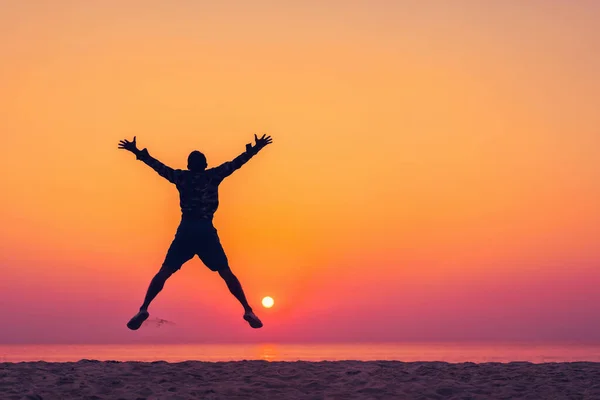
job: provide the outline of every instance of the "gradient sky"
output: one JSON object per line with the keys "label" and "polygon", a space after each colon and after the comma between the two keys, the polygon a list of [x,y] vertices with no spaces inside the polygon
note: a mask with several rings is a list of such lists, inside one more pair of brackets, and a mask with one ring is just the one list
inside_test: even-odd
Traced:
{"label": "gradient sky", "polygon": [[[600,341],[600,163],[600,2],[590,0],[406,1],[180,1],[0,1],[0,270],[0,343],[95,343],[256,341],[260,342],[458,340]],[[139,145],[173,168],[184,168],[187,154],[196,148],[206,153],[212,167],[241,153],[255,132],[271,133],[275,143],[224,182],[215,221],[231,263],[265,324],[263,330],[250,330],[241,318],[242,310],[219,278],[194,259],[171,279],[150,310],[153,316],[176,322],[177,326],[129,332],[124,324],[137,311],[149,281],[161,264],[179,221],[177,190],[128,153],[116,149],[119,140],[137,135]],[[262,295],[274,296],[277,305],[269,311],[258,307]]]}

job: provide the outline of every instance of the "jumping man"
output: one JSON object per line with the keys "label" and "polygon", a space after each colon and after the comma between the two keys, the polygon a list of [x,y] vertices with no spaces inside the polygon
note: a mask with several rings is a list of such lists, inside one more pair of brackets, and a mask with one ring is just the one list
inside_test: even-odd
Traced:
{"label": "jumping man", "polygon": [[188,156],[188,170],[174,170],[151,156],[146,149],[138,150],[135,136],[132,141],[120,140],[119,148],[127,150],[136,155],[136,159],[140,160],[152,168],[161,176],[176,186],[179,192],[182,215],[181,221],[161,268],[151,281],[143,303],[138,312],[127,324],[129,329],[136,331],[149,316],[148,309],[151,302],[163,288],[167,279],[185,263],[197,255],[208,268],[219,273],[227,285],[229,290],[244,307],[244,318],[252,328],[261,328],[263,324],[250,307],[240,283],[229,267],[228,260],[220,242],[217,232],[212,222],[214,214],[218,207],[218,187],[221,182],[244,164],[272,141],[271,137],[264,135],[259,139],[255,134],[255,145],[247,144],[246,151],[231,161],[207,170],[207,159],[200,151],[194,151]]}

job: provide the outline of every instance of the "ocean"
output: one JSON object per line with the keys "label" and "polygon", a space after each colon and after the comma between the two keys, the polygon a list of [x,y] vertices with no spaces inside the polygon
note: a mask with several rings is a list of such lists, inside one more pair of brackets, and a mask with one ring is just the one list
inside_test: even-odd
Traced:
{"label": "ocean", "polygon": [[156,361],[179,362],[192,360],[213,362],[249,360],[284,361],[339,361],[343,360],[374,361],[390,360],[407,362],[420,361],[440,361],[452,363],[471,362],[477,363],[494,362],[502,363],[519,361],[535,363],[587,361],[592,362],[600,362],[600,345],[566,344],[499,344],[427,343],[362,343],[358,344],[229,344],[121,345],[0,345],[0,362],[20,362],[35,361],[58,362],[75,362],[83,359],[105,361],[132,361],[149,362]]}

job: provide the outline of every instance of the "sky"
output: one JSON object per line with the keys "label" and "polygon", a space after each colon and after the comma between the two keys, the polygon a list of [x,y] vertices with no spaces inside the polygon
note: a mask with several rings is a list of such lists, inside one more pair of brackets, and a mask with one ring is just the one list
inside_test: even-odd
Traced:
{"label": "sky", "polygon": [[[402,341],[600,341],[600,168],[597,155],[600,144],[600,3],[590,0],[390,1],[114,1],[0,1],[0,271],[0,343],[365,342]],[[185,168],[188,153],[197,149],[207,154],[210,167],[235,158],[256,133],[272,135],[273,143],[223,183],[215,223],[232,267],[265,326],[254,331],[241,319],[243,311],[220,278],[195,258],[174,275],[150,308],[151,316],[172,321],[177,325],[128,331],[125,324],[139,307],[150,279],[161,265],[180,219],[177,190],[129,153],[116,149],[119,140],[136,136],[139,146],[173,168]],[[274,308],[262,309],[259,299],[268,295],[276,299]]]}

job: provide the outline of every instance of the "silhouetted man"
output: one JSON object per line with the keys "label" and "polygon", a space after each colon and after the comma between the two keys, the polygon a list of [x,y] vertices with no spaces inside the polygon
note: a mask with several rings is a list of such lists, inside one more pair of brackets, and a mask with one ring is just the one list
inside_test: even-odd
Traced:
{"label": "silhouetted man", "polygon": [[255,134],[255,145],[247,144],[246,151],[234,159],[215,168],[207,169],[206,157],[200,151],[194,151],[188,156],[188,170],[173,170],[148,154],[147,149],[138,150],[135,136],[132,142],[125,140],[120,141],[119,148],[127,150],[135,154],[137,158],[152,168],[161,176],[176,185],[179,192],[182,217],[180,224],[161,268],[151,281],[144,301],[139,311],[127,324],[129,329],[137,330],[149,316],[147,309],[152,301],[163,288],[165,281],[185,263],[197,255],[208,268],[219,273],[226,283],[230,291],[244,307],[245,312],[243,317],[253,329],[264,326],[248,303],[240,283],[229,267],[227,258],[212,222],[214,214],[218,207],[218,187],[221,182],[244,164],[272,141],[271,137],[264,135],[259,139]]}

